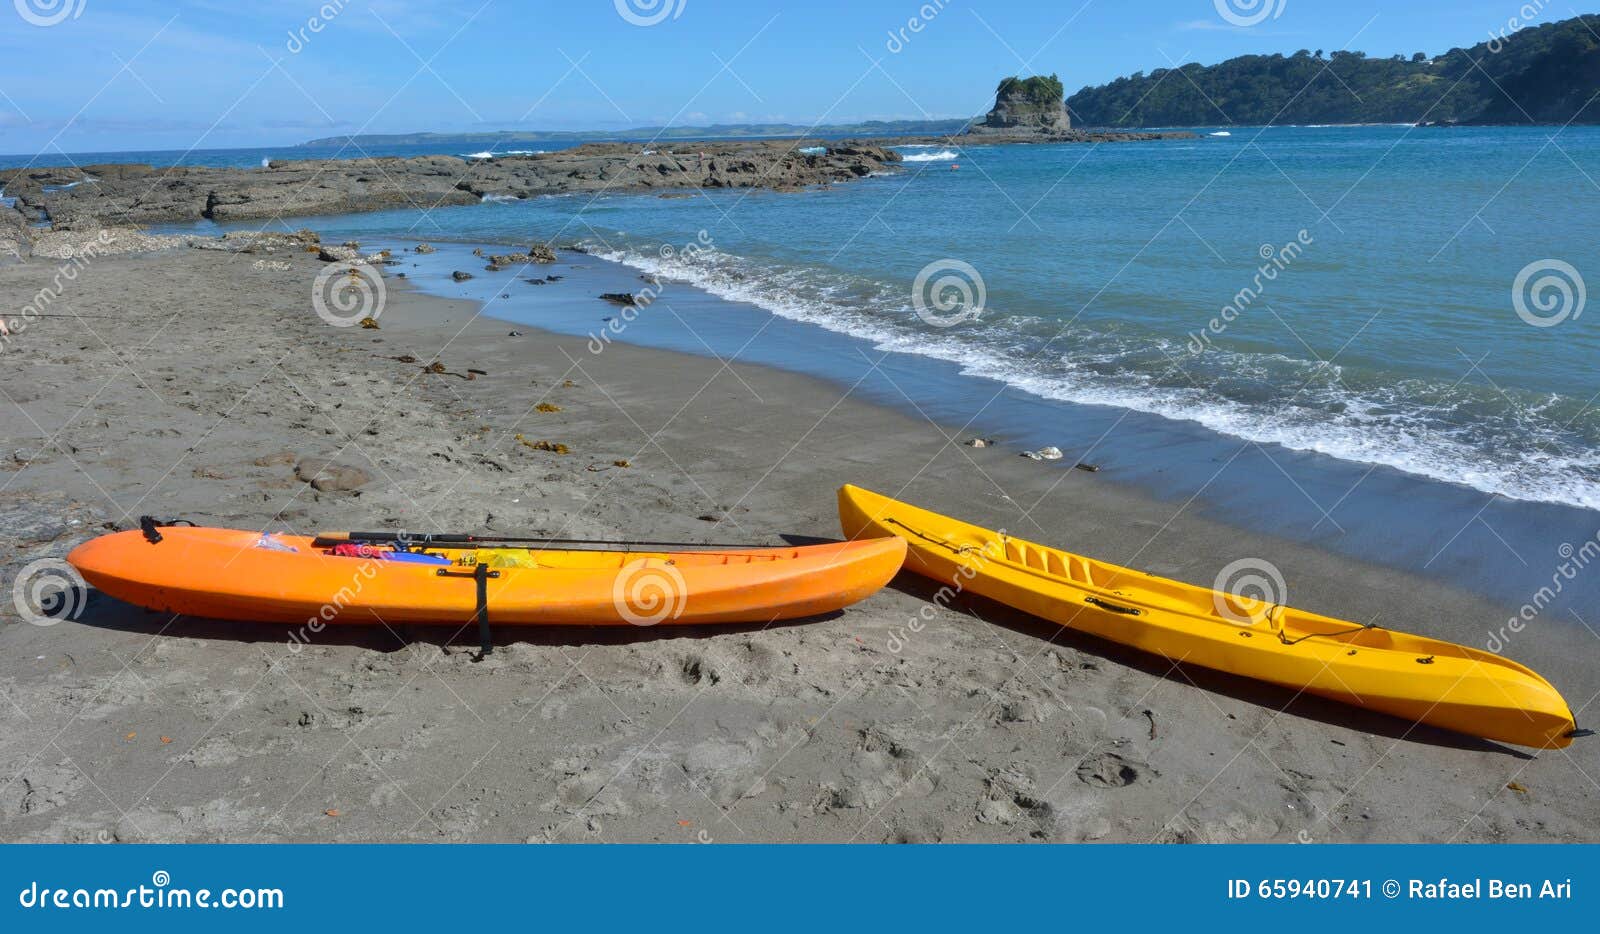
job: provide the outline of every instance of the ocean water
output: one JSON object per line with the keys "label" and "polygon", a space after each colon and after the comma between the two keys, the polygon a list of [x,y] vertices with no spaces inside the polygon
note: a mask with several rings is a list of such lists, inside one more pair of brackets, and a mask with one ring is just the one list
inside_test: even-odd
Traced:
{"label": "ocean water", "polygon": [[579,195],[313,221],[349,236],[578,243],[601,257],[681,280],[771,314],[857,338],[875,347],[954,365],[964,376],[1051,402],[1114,407],[1189,425],[1239,442],[1385,468],[1516,500],[1600,510],[1600,311],[1584,313],[1589,281],[1600,281],[1600,128],[1243,127],[1182,142],[905,148],[904,171],[812,192],[718,191],[675,197],[621,194]]}
{"label": "ocean water", "polygon": [[[902,171],[804,194],[732,189],[687,195],[587,194],[309,221],[319,228],[351,236],[514,242],[533,239],[578,243],[601,257],[682,280],[768,313],[863,340],[878,348],[954,364],[963,375],[1049,401],[1114,407],[1187,424],[1241,442],[1386,468],[1517,500],[1600,510],[1600,313],[1584,314],[1589,279],[1600,279],[1600,128],[1430,128],[1364,126],[1203,129],[1195,140],[1097,145],[904,146]],[[240,150],[190,154],[186,161],[250,165],[264,154]],[[178,154],[96,153],[74,160],[171,162]],[[334,155],[291,149],[266,156]]]}

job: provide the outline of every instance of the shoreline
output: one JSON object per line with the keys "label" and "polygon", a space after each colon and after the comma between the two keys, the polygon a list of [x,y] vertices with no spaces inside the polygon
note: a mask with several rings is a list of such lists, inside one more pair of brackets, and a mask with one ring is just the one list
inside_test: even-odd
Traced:
{"label": "shoreline", "polygon": [[[892,588],[834,618],[793,626],[694,632],[503,631],[497,656],[477,666],[444,632],[341,630],[289,654],[283,629],[153,618],[101,597],[73,624],[1,627],[0,684],[16,704],[0,754],[0,794],[14,839],[502,840],[856,840],[1366,840],[1593,840],[1595,746],[1531,755],[1245,684],[1086,640],[991,606],[959,601],[915,628],[928,601],[916,578],[901,577]],[[123,509],[239,526],[473,528],[606,537],[838,537],[833,490],[847,480],[1025,537],[1207,586],[1226,559],[1267,555],[1284,571],[1296,606],[1478,645],[1477,631],[1503,623],[1504,606],[1435,581],[1220,523],[1096,475],[1023,460],[1011,445],[976,450],[953,443],[941,421],[874,404],[825,379],[614,341],[593,354],[584,338],[493,318],[494,302],[437,297],[393,277],[379,330],[328,327],[307,309],[316,258],[184,251],[99,259],[68,296],[86,320],[40,319],[8,353],[6,434],[25,455],[8,463],[7,568],[66,549]],[[1550,677],[1576,709],[1600,688],[1584,631],[1534,623],[1505,652]],[[552,324],[566,301],[589,303],[593,322],[617,313],[588,292],[634,273],[570,260],[530,270],[568,277],[537,289]],[[317,492],[296,481],[290,460],[333,455],[370,475],[356,493]],[[47,268],[0,266],[0,285],[30,295]],[[569,444],[570,456],[530,450],[516,435]],[[436,357],[452,373],[486,370],[478,379],[420,372]],[[501,286],[474,268],[473,288]]]}
{"label": "shoreline", "polygon": [[[1102,468],[1094,477],[1151,499],[1188,508],[1224,524],[1399,568],[1475,592],[1506,607],[1507,617],[1465,642],[1482,648],[1526,606],[1536,604],[1540,618],[1582,632],[1582,620],[1568,617],[1600,597],[1600,575],[1580,573],[1551,583],[1574,552],[1600,537],[1600,514],[1570,505],[1515,499],[1385,466],[1242,440],[1200,424],[1131,409],[1045,398],[987,377],[969,375],[955,362],[903,351],[884,351],[867,341],[745,301],[722,298],[658,269],[663,314],[640,309],[618,341],[717,358],[738,354],[744,360],[816,377],[878,405],[934,420],[962,442],[977,437],[997,438],[1007,456],[1053,444],[1068,455],[1060,463],[1035,465],[1045,471],[1069,470],[1080,461]],[[532,295],[511,276],[489,274],[462,284],[447,281],[444,267],[471,269],[465,248],[486,243],[438,238],[454,245],[422,259],[395,250],[411,264],[412,284],[435,295],[485,301],[490,315],[571,335],[599,332],[617,310],[585,295],[551,305],[546,294]],[[612,267],[588,292],[636,291],[650,272],[615,258],[586,254]]]}

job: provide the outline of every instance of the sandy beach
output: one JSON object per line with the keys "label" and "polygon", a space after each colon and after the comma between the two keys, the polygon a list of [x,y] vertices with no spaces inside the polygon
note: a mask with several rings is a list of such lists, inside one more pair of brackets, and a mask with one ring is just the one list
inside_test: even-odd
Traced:
{"label": "sandy beach", "polygon": [[[498,651],[478,662],[472,632],[333,627],[292,649],[285,628],[165,617],[95,594],[73,619],[42,627],[17,620],[8,599],[0,655],[0,836],[9,841],[780,841],[1443,842],[1595,841],[1600,745],[1530,754],[1143,657],[976,600],[925,613],[930,584],[905,574],[891,588],[829,620],[708,630],[500,630]],[[850,481],[1012,533],[1206,586],[1230,559],[1269,555],[1306,609],[1476,644],[1514,609],[1424,578],[1220,524],[1096,474],[1027,460],[1008,447],[967,448],[956,427],[856,399],[849,386],[741,363],[554,334],[484,316],[478,303],[423,295],[392,274],[378,329],[329,327],[311,309],[312,280],[326,267],[313,253],[234,254],[177,248],[94,259],[41,317],[5,340],[0,404],[0,548],[8,583],[25,566],[145,513],[250,529],[378,528],[767,543],[839,537],[834,490]],[[1504,650],[1556,683],[1579,715],[1600,690],[1588,632],[1554,623],[1531,626]],[[37,257],[0,266],[0,292],[15,306],[48,285],[62,261]],[[588,295],[597,260],[567,254],[536,272],[563,276],[540,290],[554,302]],[[297,478],[296,464],[318,457],[357,469],[365,482],[319,490]],[[532,448],[541,439],[569,446],[565,455]]]}

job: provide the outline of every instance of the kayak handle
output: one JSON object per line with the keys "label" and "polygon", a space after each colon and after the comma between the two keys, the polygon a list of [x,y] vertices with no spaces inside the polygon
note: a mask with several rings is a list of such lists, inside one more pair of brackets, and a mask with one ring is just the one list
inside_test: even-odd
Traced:
{"label": "kayak handle", "polygon": [[1112,603],[1091,595],[1084,598],[1087,603],[1116,614],[1137,616],[1142,615],[1143,611],[1137,608]]}
{"label": "kayak handle", "polygon": [[[478,576],[477,571],[460,571],[449,568],[440,568],[436,570],[436,576],[443,577],[455,576],[472,578]],[[497,579],[501,576],[499,571],[495,570],[488,570],[484,576]],[[481,567],[487,569],[487,565],[475,565],[474,568]]]}
{"label": "kayak handle", "polygon": [[185,526],[194,527],[195,523],[189,520],[179,519],[161,520],[149,515],[142,515],[139,519],[140,530],[146,541],[152,544],[159,544],[163,539],[163,535],[157,530],[162,527]]}

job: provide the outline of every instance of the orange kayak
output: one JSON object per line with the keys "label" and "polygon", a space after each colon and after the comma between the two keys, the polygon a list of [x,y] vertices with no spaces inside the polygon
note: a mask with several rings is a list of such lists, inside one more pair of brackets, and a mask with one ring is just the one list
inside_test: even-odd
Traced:
{"label": "orange kayak", "polygon": [[75,548],[67,558],[91,585],[120,600],[158,611],[224,619],[300,624],[469,623],[477,619],[480,587],[494,625],[682,625],[766,622],[835,612],[880,590],[899,571],[906,552],[905,540],[892,537],[809,546],[709,551],[605,551],[532,548],[430,547],[404,561],[374,549],[365,556],[337,556],[313,545],[314,538],[225,529],[166,526],[153,543],[137,530],[104,535]]}

